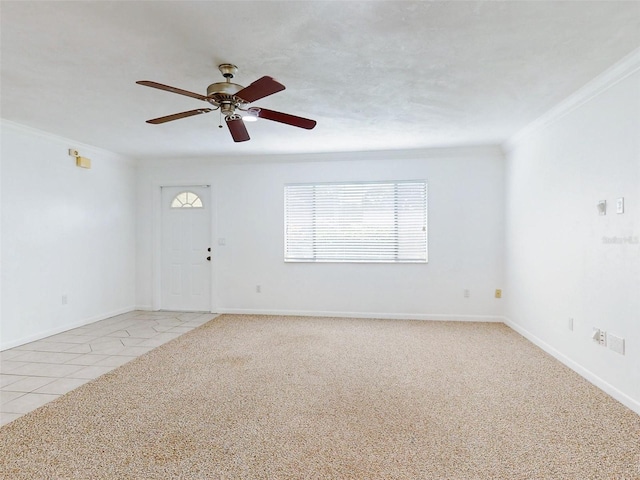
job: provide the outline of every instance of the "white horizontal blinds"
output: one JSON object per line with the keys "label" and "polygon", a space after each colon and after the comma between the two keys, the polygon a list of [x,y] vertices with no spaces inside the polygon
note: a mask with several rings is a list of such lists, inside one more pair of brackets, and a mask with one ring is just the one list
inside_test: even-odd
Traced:
{"label": "white horizontal blinds", "polygon": [[301,184],[285,186],[285,261],[352,262],[427,262],[426,203],[426,181],[404,181],[400,182],[347,183],[325,184]]}
{"label": "white horizontal blinds", "polygon": [[291,185],[285,187],[285,260],[310,261],[314,260],[314,250],[315,236],[314,232],[315,224],[315,213],[314,185]]}
{"label": "white horizontal blinds", "polygon": [[427,241],[426,182],[395,183],[396,202],[397,246],[397,255],[398,261],[427,262]]}

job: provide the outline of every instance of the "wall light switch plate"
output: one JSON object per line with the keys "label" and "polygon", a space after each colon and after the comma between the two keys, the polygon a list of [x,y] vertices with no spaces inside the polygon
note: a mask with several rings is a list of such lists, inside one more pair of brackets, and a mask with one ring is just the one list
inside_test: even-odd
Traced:
{"label": "wall light switch plate", "polygon": [[610,349],[624,356],[625,350],[625,340],[622,338],[612,334],[608,334],[609,347]]}
{"label": "wall light switch plate", "polygon": [[599,215],[606,215],[606,200],[600,200],[597,205],[597,207]]}
{"label": "wall light switch plate", "polygon": [[621,197],[616,200],[616,213],[619,214],[623,214],[624,212],[624,199],[625,198]]}

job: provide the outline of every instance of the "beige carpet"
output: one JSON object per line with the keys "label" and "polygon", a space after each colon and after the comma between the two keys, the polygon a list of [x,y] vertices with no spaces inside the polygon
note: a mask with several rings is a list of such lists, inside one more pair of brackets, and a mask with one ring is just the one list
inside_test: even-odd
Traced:
{"label": "beige carpet", "polygon": [[502,324],[224,315],[185,335],[19,419],[0,429],[0,479],[465,479],[640,479],[640,417],[572,372]]}

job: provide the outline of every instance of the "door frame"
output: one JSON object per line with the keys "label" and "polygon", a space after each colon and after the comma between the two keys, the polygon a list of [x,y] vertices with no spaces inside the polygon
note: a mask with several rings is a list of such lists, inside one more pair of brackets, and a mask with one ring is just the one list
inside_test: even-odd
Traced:
{"label": "door frame", "polygon": [[162,281],[161,277],[162,267],[162,187],[187,187],[195,186],[207,188],[207,195],[202,199],[209,202],[210,208],[210,229],[211,253],[212,261],[210,271],[210,298],[209,313],[215,313],[217,304],[217,252],[215,248],[214,241],[216,231],[217,215],[215,197],[212,182],[192,181],[170,181],[166,182],[154,182],[153,186],[152,232],[153,243],[151,251],[152,255],[152,311],[161,311],[162,288]]}

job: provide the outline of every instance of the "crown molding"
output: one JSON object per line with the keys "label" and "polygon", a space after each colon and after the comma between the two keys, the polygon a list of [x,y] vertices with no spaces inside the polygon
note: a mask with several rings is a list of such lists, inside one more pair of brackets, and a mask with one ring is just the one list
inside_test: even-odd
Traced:
{"label": "crown molding", "polygon": [[488,159],[505,158],[500,144],[478,145],[443,147],[419,149],[364,151],[338,152],[320,152],[314,153],[249,155],[241,156],[207,156],[172,158],[138,158],[139,165],[184,165],[185,160],[189,160],[189,164],[209,165],[214,164],[231,164],[235,165],[246,164],[308,163],[313,162],[353,161],[416,160],[463,158]]}
{"label": "crown molding", "polygon": [[572,111],[580,107],[627,77],[640,70],[640,48],[638,48],[613,65],[581,88],[541,116],[516,133],[505,142],[502,147],[505,152],[512,150],[521,140],[537,131],[546,127],[554,123]]}

